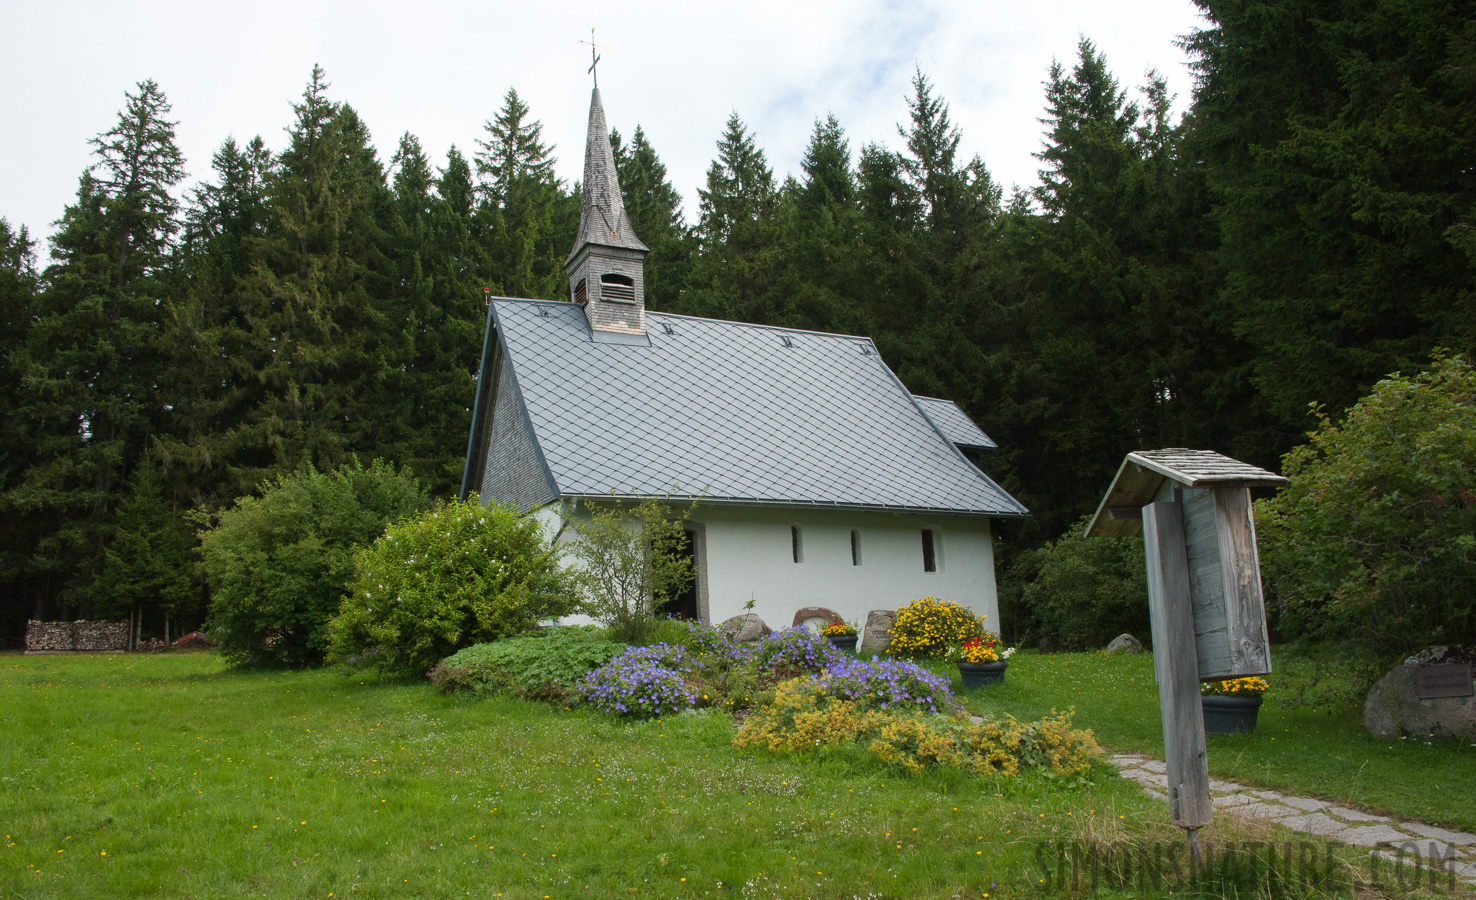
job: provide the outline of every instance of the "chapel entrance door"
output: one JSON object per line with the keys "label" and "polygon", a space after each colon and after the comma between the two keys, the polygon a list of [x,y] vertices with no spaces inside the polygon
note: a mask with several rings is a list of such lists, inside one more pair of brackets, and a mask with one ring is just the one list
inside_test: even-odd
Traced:
{"label": "chapel entrance door", "polygon": [[684,532],[685,539],[680,553],[692,561],[692,576],[680,591],[658,609],[658,615],[665,617],[670,616],[686,620],[698,620],[696,556],[696,546],[697,536],[695,532],[688,530]]}

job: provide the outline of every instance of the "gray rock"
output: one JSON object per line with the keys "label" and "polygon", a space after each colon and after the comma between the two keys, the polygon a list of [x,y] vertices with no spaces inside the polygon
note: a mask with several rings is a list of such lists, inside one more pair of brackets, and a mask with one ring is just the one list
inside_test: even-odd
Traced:
{"label": "gray rock", "polygon": [[1427,651],[1409,659],[1389,672],[1370,690],[1364,706],[1364,723],[1367,730],[1375,736],[1392,738],[1404,736],[1476,737],[1476,697],[1463,697],[1420,700],[1416,691],[1416,671],[1420,662],[1439,659],[1435,651]]}
{"label": "gray rock", "polygon": [[1144,648],[1141,642],[1130,634],[1124,633],[1113,639],[1107,646],[1105,652],[1110,655],[1121,653],[1137,654],[1142,652]]}
{"label": "gray rock", "polygon": [[892,626],[895,620],[896,611],[888,610],[874,610],[869,612],[858,648],[858,652],[883,652],[890,640]]}
{"label": "gray rock", "polygon": [[719,630],[733,636],[734,641],[739,644],[755,642],[772,633],[772,629],[756,614],[750,612],[729,618],[720,624]]}

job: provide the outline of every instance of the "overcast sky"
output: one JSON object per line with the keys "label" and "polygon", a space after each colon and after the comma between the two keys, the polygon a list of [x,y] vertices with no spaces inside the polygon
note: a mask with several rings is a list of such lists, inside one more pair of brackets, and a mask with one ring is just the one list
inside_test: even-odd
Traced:
{"label": "overcast sky", "polygon": [[358,108],[386,164],[402,132],[414,132],[438,164],[453,143],[469,154],[510,87],[516,87],[556,148],[559,175],[571,182],[580,177],[589,88],[589,28],[605,46],[599,72],[608,119],[626,135],[642,124],[695,220],[697,195],[726,119],[737,109],[780,177],[796,172],[815,118],[833,111],[847,131],[853,153],[873,139],[895,147],[915,65],[934,82],[961,131],[963,158],[977,153],[1004,186],[1035,183],[1045,80],[1052,58],[1071,63],[1081,34],[1096,42],[1122,83],[1136,92],[1150,66],[1166,76],[1182,112],[1192,84],[1176,39],[1203,24],[1190,0],[1000,2],[979,0],[703,3],[345,2],[262,0],[250,4],[168,0],[141,2],[0,0],[0,82],[8,86],[0,145],[0,216],[47,237],[91,159],[88,139],[114,125],[126,91],[145,78],[156,79],[170,100],[191,182],[210,177],[210,156],[226,137],[262,136],[274,150],[284,145],[292,111],[315,62],[327,68],[332,97]]}

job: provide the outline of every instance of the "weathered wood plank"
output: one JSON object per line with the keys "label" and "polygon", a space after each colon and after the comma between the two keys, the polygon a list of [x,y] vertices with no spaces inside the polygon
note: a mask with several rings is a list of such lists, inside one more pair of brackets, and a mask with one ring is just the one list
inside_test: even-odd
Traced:
{"label": "weathered wood plank", "polygon": [[1214,491],[1203,489],[1184,489],[1181,493],[1184,509],[1184,531],[1189,577],[1189,595],[1192,606],[1197,657],[1198,676],[1201,680],[1221,677],[1233,669],[1226,617],[1225,582],[1217,524],[1218,513]]}
{"label": "weathered wood plank", "polygon": [[1223,581],[1224,617],[1227,627],[1227,643],[1231,658],[1228,677],[1270,674],[1271,668],[1263,596],[1250,495],[1248,488],[1216,488],[1214,492],[1217,531]]}
{"label": "weathered wood plank", "polygon": [[1200,703],[1197,655],[1184,536],[1183,504],[1161,500],[1142,508],[1155,663],[1165,741],[1171,820],[1176,827],[1199,828],[1211,823],[1213,811],[1210,794],[1202,710]]}

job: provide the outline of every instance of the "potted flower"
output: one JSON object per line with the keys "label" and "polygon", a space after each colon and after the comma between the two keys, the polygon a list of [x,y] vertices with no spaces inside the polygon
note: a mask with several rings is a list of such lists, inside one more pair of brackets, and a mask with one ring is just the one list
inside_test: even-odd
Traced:
{"label": "potted flower", "polygon": [[1201,699],[1206,734],[1224,734],[1253,731],[1256,726],[1258,712],[1269,685],[1264,679],[1252,676],[1241,678],[1201,682]]}
{"label": "potted flower", "polygon": [[858,634],[855,625],[842,621],[836,621],[822,629],[822,633],[834,647],[842,651],[855,652],[858,640]]}
{"label": "potted flower", "polygon": [[997,635],[987,632],[983,638],[971,638],[959,648],[957,663],[963,687],[976,687],[1001,682],[1007,667],[1007,658],[1014,653],[1014,648],[1000,649]]}

